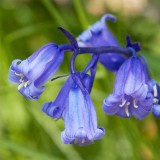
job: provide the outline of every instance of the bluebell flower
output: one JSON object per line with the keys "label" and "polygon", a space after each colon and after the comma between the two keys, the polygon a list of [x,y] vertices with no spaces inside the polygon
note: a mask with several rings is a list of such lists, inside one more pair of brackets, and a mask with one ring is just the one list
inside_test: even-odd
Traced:
{"label": "bluebell flower", "polygon": [[[109,46],[119,46],[119,44],[115,37],[113,35],[108,29],[107,25],[106,24],[106,20],[108,20],[115,21],[116,19],[113,15],[109,14],[105,14],[99,21],[94,24],[87,30],[80,34],[78,38],[78,45],[81,47],[92,47]],[[127,58],[123,55],[114,53],[109,53],[105,54],[105,53],[100,55],[99,62],[103,65],[109,70],[113,72],[117,71],[121,65],[126,59]]]}
{"label": "bluebell flower", "polygon": [[158,83],[154,80],[151,80],[149,83],[149,85],[151,89],[151,91],[153,95],[153,102],[152,111],[152,115],[156,117],[160,117],[160,87]]}
{"label": "bluebell flower", "polygon": [[145,61],[143,57],[135,55],[131,57],[123,63],[116,74],[116,78],[114,86],[114,90],[113,93],[108,96],[104,101],[103,105],[103,109],[107,114],[111,115],[115,114],[121,117],[128,118],[132,116],[136,117],[136,118],[141,120],[142,119],[151,112],[151,110],[153,102],[153,95],[151,92],[149,85],[149,77],[147,69],[146,71],[147,64],[145,64]]}
{"label": "bluebell flower", "polygon": [[25,60],[21,60],[17,59],[13,61],[10,67],[9,72],[9,81],[13,83],[18,84],[18,89],[21,94],[26,97],[30,99],[35,100],[39,99],[39,97],[43,92],[45,88],[43,85],[47,81],[53,76],[60,66],[63,61],[64,57],[64,53],[59,49],[58,45],[57,45],[53,43],[49,43],[44,46],[35,52],[29,57]]}
{"label": "bluebell flower", "polygon": [[97,127],[97,121],[96,112],[88,91],[92,90],[90,89],[91,85],[90,84],[92,80],[90,76],[86,74],[78,73],[74,73],[76,74],[71,74],[71,75],[65,83],[59,93],[55,101],[46,103],[43,105],[42,110],[48,115],[54,118],[62,118],[64,121],[65,125],[65,129],[62,133],[61,135],[61,139],[64,144],[76,144],[81,146],[86,145],[93,143],[93,141],[99,139],[103,137],[105,133],[104,129],[100,127]]}

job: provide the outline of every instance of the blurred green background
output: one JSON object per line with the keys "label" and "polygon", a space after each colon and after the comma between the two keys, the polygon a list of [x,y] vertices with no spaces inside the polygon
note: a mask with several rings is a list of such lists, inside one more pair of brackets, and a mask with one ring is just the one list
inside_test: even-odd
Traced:
{"label": "blurred green background", "polygon": [[[105,13],[111,13],[116,15],[118,19],[117,23],[108,22],[109,28],[117,38],[123,47],[125,44],[125,35],[128,33],[133,41],[140,41],[142,49],[141,54],[145,55],[149,65],[153,78],[160,82],[160,2],[155,0],[150,1],[148,0],[76,0],[0,0],[0,93],[0,160],[68,160],[115,160],[119,159],[126,160],[159,160],[160,154],[160,119],[153,118],[152,115],[147,116],[144,120],[140,121],[134,118],[124,119],[114,116],[107,116],[102,110],[102,104],[103,100],[112,90],[114,82],[114,74],[110,73],[98,64],[98,71],[91,95],[97,111],[98,121],[99,126],[103,126],[106,130],[106,134],[103,139],[96,141],[93,145],[82,147],[61,144],[60,135],[64,128],[62,119],[56,122],[41,111],[41,106],[44,102],[53,100],[58,92],[65,79],[63,78],[52,82],[48,82],[46,86],[46,92],[41,96],[40,100],[36,101],[27,100],[18,93],[17,86],[8,82],[8,69],[13,59],[25,59],[40,47],[49,42],[54,42],[58,44],[67,43],[69,42],[57,28],[59,26],[66,28],[76,37],[91,24],[98,20]],[[65,74],[69,72],[69,61],[72,53],[66,53],[64,62],[60,69],[56,75]],[[78,56],[76,63],[77,69],[81,70],[90,58],[89,55]]]}

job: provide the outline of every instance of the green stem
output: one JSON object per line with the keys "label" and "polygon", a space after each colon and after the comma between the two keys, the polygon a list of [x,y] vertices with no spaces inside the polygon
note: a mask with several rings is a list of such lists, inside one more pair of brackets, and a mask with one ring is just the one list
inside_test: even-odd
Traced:
{"label": "green stem", "polygon": [[41,0],[41,1],[51,15],[56,22],[57,20],[58,25],[62,26],[67,29],[69,29],[68,25],[66,23],[65,19],[63,19],[63,18],[56,8],[52,3],[51,0]]}
{"label": "green stem", "polygon": [[73,0],[73,2],[75,9],[77,13],[77,15],[79,19],[79,20],[81,23],[83,30],[86,30],[89,26],[90,25],[89,22],[86,17],[85,12],[82,6],[82,4],[80,0]]}
{"label": "green stem", "polygon": [[9,140],[5,139],[0,139],[0,148],[2,149],[4,148],[8,150],[11,150],[20,154],[28,157],[29,156],[31,158],[41,160],[61,160],[58,158],[49,156],[34,150],[20,145],[13,142]]}
{"label": "green stem", "polygon": [[62,143],[60,140],[61,131],[60,130],[56,124],[51,118],[45,118],[44,116],[44,120],[39,114],[38,115],[37,108],[31,107],[29,108],[27,108],[29,112],[35,119],[45,131],[49,136],[52,140],[55,145],[56,143],[57,148],[59,148],[62,153],[66,156],[66,159],[71,160],[75,160],[75,156],[76,158],[76,160],[82,160],[81,156],[80,155],[74,148],[72,145],[67,145]]}
{"label": "green stem", "polygon": [[44,22],[46,23],[42,23],[38,24],[25,27],[21,29],[16,30],[10,33],[5,36],[5,42],[9,43],[18,39],[26,37],[31,35],[35,33],[41,32],[45,27],[45,31],[47,29],[53,28],[53,22]]}

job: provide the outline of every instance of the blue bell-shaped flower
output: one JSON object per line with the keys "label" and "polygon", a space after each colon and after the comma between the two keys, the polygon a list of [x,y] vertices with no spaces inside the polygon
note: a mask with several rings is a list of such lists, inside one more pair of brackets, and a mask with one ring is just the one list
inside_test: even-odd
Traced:
{"label": "blue bell-shaped flower", "polygon": [[[114,20],[116,20],[115,16],[114,16],[110,14],[105,14],[99,21],[94,24],[87,30],[82,33],[78,36],[78,45],[81,47],[91,47],[110,46],[119,46],[119,44],[115,37],[113,35],[109,30],[106,24],[106,20],[116,21]],[[105,53],[100,55],[99,62],[109,70],[113,72],[117,71],[121,65],[126,59],[127,58],[123,55],[114,53],[109,53],[105,54]]]}
{"label": "blue bell-shaped flower", "polygon": [[58,45],[57,45],[53,43],[49,43],[44,46],[31,55],[30,57],[23,61],[18,59],[14,60],[11,65],[9,71],[9,81],[13,83],[18,84],[18,89],[21,94],[26,97],[30,99],[35,100],[39,99],[39,97],[43,92],[45,88],[43,85],[47,81],[54,75],[60,66],[63,61],[64,57],[64,52],[59,49]]}
{"label": "blue bell-shaped flower", "polygon": [[105,133],[104,129],[100,127],[97,127],[97,121],[96,112],[92,101],[89,94],[90,87],[91,85],[90,84],[92,80],[90,76],[86,74],[80,73],[74,73],[76,74],[71,74],[71,75],[65,83],[58,95],[55,101],[46,103],[43,105],[42,110],[48,115],[54,118],[61,118],[64,120],[65,126],[65,130],[62,132],[61,137],[62,142],[66,144],[76,144],[81,146],[86,145],[93,143],[93,141],[99,139],[103,137]]}
{"label": "blue bell-shaped flower", "polygon": [[145,64],[145,61],[143,57],[138,56],[135,54],[123,63],[116,74],[116,78],[113,93],[109,95],[109,97],[105,99],[103,105],[103,109],[107,114],[112,115],[114,114],[125,118],[129,118],[129,117],[133,116],[139,119],[142,119],[151,112],[151,110],[153,102],[153,95],[151,92],[149,85],[149,77],[147,69],[146,71],[147,64]]}

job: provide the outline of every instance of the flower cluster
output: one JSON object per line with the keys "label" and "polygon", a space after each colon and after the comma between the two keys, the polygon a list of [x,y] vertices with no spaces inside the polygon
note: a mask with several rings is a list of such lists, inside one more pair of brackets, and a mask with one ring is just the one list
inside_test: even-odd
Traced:
{"label": "flower cluster", "polygon": [[[106,114],[111,115],[116,115],[125,118],[129,118],[133,116],[136,118],[141,120],[151,112],[153,116],[160,117],[160,87],[158,83],[151,78],[147,63],[144,57],[138,54],[140,50],[140,44],[137,42],[131,42],[128,34],[126,37],[126,47],[121,47],[118,41],[108,29],[106,22],[106,20],[110,20],[114,22],[116,19],[113,15],[107,14],[94,24],[87,30],[82,33],[78,36],[77,41],[75,39],[69,32],[62,28],[59,28],[69,40],[71,44],[63,44],[59,45],[52,43],[47,44],[38,50],[25,60],[16,59],[12,63],[9,70],[9,81],[18,85],[18,90],[23,96],[32,100],[38,100],[45,89],[44,85],[58,70],[64,59],[64,53],[69,51],[73,53],[70,62],[70,73],[68,74],[68,78],[62,87],[54,101],[44,103],[42,107],[42,111],[49,116],[56,119],[62,119],[65,125],[65,129],[61,134],[61,139],[64,144],[76,144],[81,146],[91,144],[95,140],[101,139],[104,136],[105,132],[104,128],[97,125],[97,120],[96,111],[90,95],[97,70],[96,67],[98,63],[102,64],[106,69],[116,74],[113,92],[103,101],[103,109]],[[89,54],[93,57],[81,72],[76,71],[74,66],[76,58],[79,54]]]}

